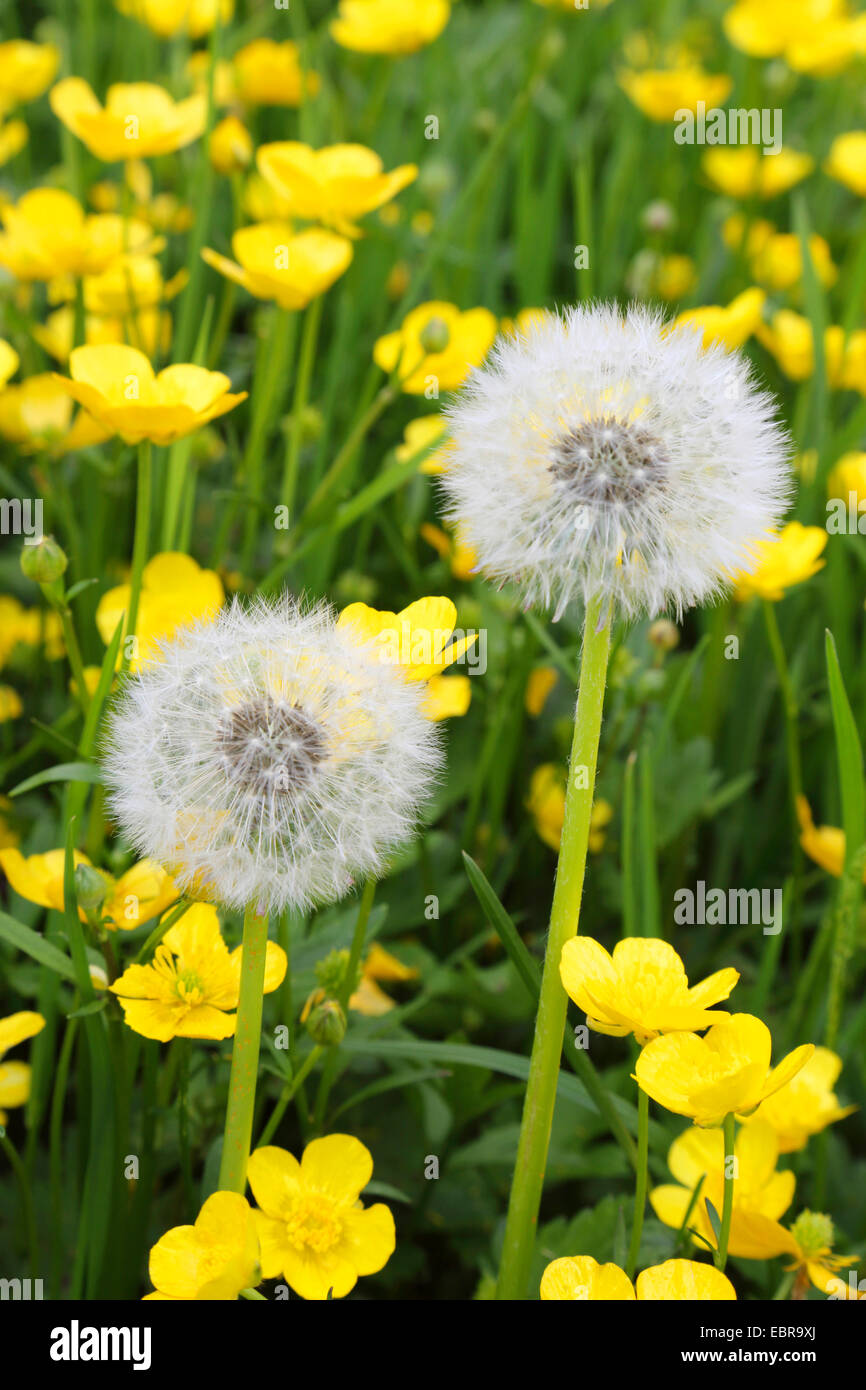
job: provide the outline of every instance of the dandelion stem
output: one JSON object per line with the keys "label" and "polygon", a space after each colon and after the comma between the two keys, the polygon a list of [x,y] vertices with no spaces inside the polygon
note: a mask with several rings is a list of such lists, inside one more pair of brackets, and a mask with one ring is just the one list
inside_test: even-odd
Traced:
{"label": "dandelion stem", "polygon": [[[135,522],[129,604],[126,628],[126,638],[135,637],[143,572],[149,545],[151,500],[152,448],[150,441],[142,440],[139,446]],[[124,655],[122,669],[127,669],[130,659],[128,642]]]}
{"label": "dandelion stem", "polygon": [[268,931],[268,915],[258,915],[256,902],[247,906],[244,921],[240,989],[236,1029],[233,1048],[225,1129],[219,1179],[219,1190],[244,1193],[246,1184],[246,1173],[251,1141],[260,1045],[264,981]]}
{"label": "dandelion stem", "polygon": [[611,613],[600,597],[587,605],[572,749],[560,850],[530,1067],[508,1213],[497,1295],[499,1299],[525,1299],[543,1185],[567,1008],[567,996],[560,981],[559,966],[563,945],[577,932],[584,877],[610,642]]}
{"label": "dandelion stem", "polygon": [[629,1278],[633,1278],[638,1261],[646,1201],[647,1180],[649,1096],[639,1087],[638,1092],[638,1157],[636,1177],[634,1215],[626,1269]]}
{"label": "dandelion stem", "polygon": [[725,1116],[723,1131],[724,1137],[724,1192],[722,1218],[718,1241],[717,1267],[720,1271],[724,1271],[726,1263],[732,1216],[735,1177],[734,1172],[735,1165],[734,1158],[735,1118],[732,1112]]}

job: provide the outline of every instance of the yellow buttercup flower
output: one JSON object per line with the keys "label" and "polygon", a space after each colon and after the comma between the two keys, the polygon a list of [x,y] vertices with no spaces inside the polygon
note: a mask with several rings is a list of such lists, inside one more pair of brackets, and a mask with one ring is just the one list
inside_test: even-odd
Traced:
{"label": "yellow buttercup flower", "polygon": [[766,295],[763,290],[755,287],[742,292],[727,307],[711,306],[692,309],[680,314],[674,322],[674,327],[688,325],[703,332],[703,342],[705,347],[717,342],[731,350],[740,348],[755,331],[760,323]]}
{"label": "yellow buttercup flower", "polygon": [[228,176],[242,171],[250,165],[253,153],[253,143],[249,130],[237,116],[229,115],[216,125],[210,135],[208,149],[210,161],[217,172]]}
{"label": "yellow buttercup flower", "polygon": [[423,523],[419,529],[419,533],[437,552],[440,556],[448,561],[451,571],[455,578],[462,580],[469,580],[477,570],[478,562],[477,555],[473,548],[459,538],[459,534],[453,535],[444,530],[429,523]]}
{"label": "yellow buttercup flower", "polygon": [[[230,952],[222,937],[216,908],[206,903],[194,903],[165,935],[149,965],[130,965],[109,989],[118,996],[127,1025],[142,1036],[164,1042],[176,1037],[220,1040],[234,1036],[239,995],[242,947]],[[266,952],[264,994],[277,990],[285,975],[288,961],[282,948],[269,940]]]}
{"label": "yellow buttercup flower", "polygon": [[[772,1258],[787,1249],[784,1237],[780,1238],[775,1225],[792,1202],[796,1183],[794,1172],[776,1170],[779,1147],[774,1129],[757,1115],[748,1125],[740,1129],[734,1144],[735,1174],[733,1189],[733,1211],[727,1253],[750,1259]],[[678,1185],[665,1184],[650,1190],[649,1199],[656,1216],[666,1225],[680,1230],[689,1211],[689,1226],[695,1230],[694,1242],[716,1248],[716,1238],[707,1206],[710,1202],[719,1216],[723,1209],[725,1177],[725,1143],[722,1130],[690,1127],[674,1141],[668,1153],[668,1165]],[[694,1204],[693,1195],[700,1181],[700,1191]]]}
{"label": "yellow buttercup flower", "polygon": [[825,172],[861,197],[866,197],[866,131],[853,131],[839,135],[834,139],[824,165]]}
{"label": "yellow buttercup flower", "polygon": [[356,223],[359,218],[391,201],[397,194],[417,177],[418,170],[416,164],[405,164],[386,174],[379,156],[372,150],[358,144],[339,144],[316,149],[295,140],[262,145],[257,152],[258,170],[284,203],[289,215],[329,225],[346,235],[358,235]]}
{"label": "yellow buttercup flower", "polygon": [[541,666],[533,669],[529,676],[524,694],[524,706],[527,713],[534,717],[538,717],[542,712],[549,696],[559,679],[559,675],[556,669],[550,666]]}
{"label": "yellow buttercup flower", "polygon": [[[119,317],[131,320],[128,331],[133,346],[140,346],[135,336],[141,332],[139,317],[156,310],[177,295],[187,282],[188,274],[184,267],[168,281],[163,280],[161,264],[155,257],[141,254],[131,254],[116,258],[101,274],[85,277],[83,284],[84,302],[87,313],[102,317]],[[76,290],[69,277],[52,282],[48,293],[54,302],[72,299]]]}
{"label": "yellow buttercup flower", "polygon": [[591,1256],[560,1257],[547,1265],[542,1276],[540,1288],[540,1301],[635,1301],[635,1292],[631,1280],[619,1266],[613,1263],[600,1264]]}
{"label": "yellow buttercup flower", "polygon": [[54,44],[39,44],[17,39],[0,44],[0,116],[17,105],[27,103],[42,95],[54,78],[60,61],[60,52]]}
{"label": "yellow buttercup flower", "polygon": [[6,1110],[26,1105],[30,1092],[31,1066],[18,1060],[7,1062],[2,1060],[5,1053],[22,1042],[38,1034],[45,1025],[45,1019],[40,1013],[23,1011],[0,1019],[0,1126],[4,1126],[8,1121]]}
{"label": "yellow buttercup flower", "polygon": [[542,1276],[540,1298],[544,1301],[698,1301],[736,1300],[736,1294],[728,1278],[713,1266],[689,1260],[673,1259],[647,1269],[638,1275],[635,1286],[620,1267],[612,1263],[600,1265],[591,1256],[559,1258],[548,1265]]}
{"label": "yellow buttercup flower", "polygon": [[401,983],[418,978],[419,973],[417,969],[407,966],[375,941],[371,946],[363,963],[358,988],[349,999],[349,1007],[366,1016],[380,1016],[395,1008],[395,1003],[379,986],[379,982]]}
{"label": "yellow buttercup flower", "polygon": [[84,411],[80,411],[73,424],[74,405],[65,389],[59,386],[56,377],[51,373],[35,375],[0,392],[0,436],[15,444],[28,454],[48,449],[57,456],[92,443],[102,442],[110,433],[95,424]]}
{"label": "yellow buttercup flower", "polygon": [[330,24],[331,35],[340,46],[357,52],[400,56],[412,53],[436,39],[445,27],[450,16],[449,0],[339,0],[337,17]]}
{"label": "yellow buttercup flower", "polygon": [[496,335],[497,323],[495,316],[483,307],[461,311],[452,303],[431,300],[410,311],[399,330],[386,334],[375,342],[373,353],[374,361],[384,371],[390,374],[397,370],[403,392],[422,395],[433,385],[436,390],[455,390],[464,382],[470,370],[483,361]]}
{"label": "yellow buttercup flower", "polygon": [[810,1060],[785,1088],[764,1101],[749,1121],[748,1125],[769,1124],[776,1136],[780,1153],[797,1152],[805,1147],[810,1137],[857,1110],[856,1105],[840,1106],[833,1089],[842,1069],[842,1058],[826,1047],[817,1047]]}
{"label": "yellow buttercup flower", "polygon": [[[225,596],[222,581],[216,572],[200,568],[193,558],[182,553],[164,552],[153,557],[144,567],[135,637],[137,641],[129,662],[130,669],[135,671],[148,662],[159,659],[159,644],[168,641],[179,628],[195,621],[202,622],[214,618],[223,605]],[[105,645],[110,642],[118,623],[128,610],[130,597],[130,584],[123,584],[108,591],[101,597],[96,614],[96,623]]]}
{"label": "yellow buttercup flower", "polygon": [[18,354],[12,346],[4,340],[0,338],[0,388],[4,387],[10,378],[17,370],[20,360]]}
{"label": "yellow buttercup flower", "polygon": [[755,596],[774,601],[782,599],[787,589],[810,578],[822,568],[826,562],[820,558],[828,541],[827,531],[824,527],[804,526],[798,522],[790,522],[772,539],[754,541],[751,548],[758,563],[751,574],[742,572],[734,576],[734,591],[736,599],[743,601]]}
{"label": "yellow buttercup flower", "polygon": [[15,719],[21,716],[23,709],[22,701],[17,691],[11,686],[0,684],[0,723]]}
{"label": "yellow buttercup flower", "polygon": [[[823,825],[815,827],[808,801],[801,795],[797,801],[797,812],[800,828],[800,843],[806,854],[815,862],[835,877],[840,877],[844,869],[846,854],[846,837],[843,828]],[[863,880],[866,884],[866,864],[863,866]]]}
{"label": "yellow buttercup flower", "polygon": [[[532,774],[526,804],[539,837],[553,850],[559,851],[565,810],[565,770],[555,764],[549,763],[538,766]],[[600,853],[604,846],[606,828],[613,816],[613,809],[607,801],[599,797],[593,804],[590,820],[588,848],[591,853]]]}
{"label": "yellow buttercup flower", "polygon": [[723,16],[723,25],[728,38],[736,47],[752,56],[762,58],[783,57],[794,70],[818,75],[830,75],[840,70],[855,56],[864,51],[864,35],[861,16],[849,16],[845,0],[784,0],[738,0]]}
{"label": "yellow buttercup flower", "polygon": [[637,1277],[635,1285],[637,1301],[736,1301],[736,1293],[728,1277],[713,1265],[681,1259],[672,1259],[642,1271]]}
{"label": "yellow buttercup flower", "polygon": [[105,106],[101,106],[91,87],[82,78],[70,77],[59,82],[50,92],[52,110],[67,128],[82,141],[94,156],[106,162],[139,159],[175,152],[200,137],[206,125],[206,97],[197,94],[176,103],[162,87],[149,83],[115,84],[108,89]]}
{"label": "yellow buttercup flower", "polygon": [[674,254],[661,257],[653,268],[650,285],[651,292],[670,302],[678,301],[692,289],[697,279],[697,271],[694,261],[688,255]]}
{"label": "yellow buttercup flower", "polygon": [[623,69],[616,75],[620,86],[638,109],[652,120],[660,122],[671,121],[682,110],[696,111],[699,101],[704,101],[708,109],[720,105],[728,95],[732,86],[732,79],[725,74],[708,74],[696,61],[686,61],[680,66],[663,69],[648,69],[641,71]]}
{"label": "yellow buttercup flower", "polygon": [[449,676],[433,675],[426,683],[423,711],[426,718],[433,722],[439,722],[445,719],[465,716],[470,706],[472,694],[472,684],[470,678],[464,675],[455,675]]}
{"label": "yellow buttercup flower", "polygon": [[790,1242],[789,1251],[794,1257],[794,1264],[785,1267],[797,1273],[791,1298],[802,1298],[810,1283],[822,1293],[840,1299],[858,1299],[863,1297],[859,1290],[857,1279],[846,1281],[839,1277],[838,1270],[857,1263],[858,1255],[838,1256],[831,1253],[835,1235],[833,1223],[828,1215],[804,1210],[788,1232]]}
{"label": "yellow buttercup flower", "polygon": [[620,1038],[632,1032],[639,1045],[673,1030],[696,1032],[731,1017],[727,1012],[711,1011],[709,1007],[727,998],[739,979],[739,972],[731,968],[721,970],[690,988],[681,958],[669,943],[659,939],[632,937],[617,942],[612,956],[596,940],[581,935],[565,943],[560,962],[560,978],[569,997],[585,1012],[590,1029]]}
{"label": "yellow buttercup flower", "polygon": [[[129,211],[132,217],[144,222],[157,231],[179,233],[188,230],[192,223],[194,214],[192,207],[180,203],[176,196],[171,192],[153,193],[153,177],[147,164],[142,158],[125,161],[123,168],[123,182],[134,200]],[[91,186],[88,196],[91,205],[99,212],[121,212],[124,205],[124,193],[119,185],[109,180],[103,180]]]}
{"label": "yellow buttercup flower", "polygon": [[[168,873],[153,861],[144,859],[138,862],[117,879],[106,872],[98,871],[106,884],[106,896],[100,912],[105,928],[131,930],[158,916],[179,897],[178,892]],[[59,849],[25,857],[15,848],[0,849],[0,865],[12,889],[22,897],[42,907],[62,911],[64,906],[64,875],[65,851]],[[75,865],[93,866],[85,854],[75,850],[73,857]],[[80,919],[86,920],[84,912],[79,910]]]}
{"label": "yellow buttercup flower", "polygon": [[347,632],[360,644],[370,644],[376,646],[381,661],[397,667],[408,681],[427,681],[461,658],[476,639],[472,634],[452,640],[457,613],[453,600],[441,596],[418,599],[398,613],[376,610],[363,603],[351,604],[339,614],[337,628]]}
{"label": "yellow buttercup flower", "polygon": [[175,1227],[166,1232],[149,1252],[149,1276],[157,1292],[146,1295],[144,1300],[228,1301],[237,1299],[243,1289],[254,1287],[261,1279],[258,1236],[254,1217],[245,1197],[235,1192],[217,1191],[205,1201],[194,1224]]}
{"label": "yellow buttercup flower", "polygon": [[5,123],[0,117],[0,168],[4,165],[23,149],[27,143],[29,136],[28,128],[25,122],[21,120],[12,120]]}
{"label": "yellow buttercup flower", "polygon": [[191,364],[174,364],[155,374],[147,357],[135,348],[122,345],[82,346],[70,353],[69,366],[71,379],[56,377],[64,390],[88,410],[98,422],[131,444],[147,438],[157,444],[168,444],[193,432],[207,422],[229,411],[246,398],[247,393],[229,394],[230,380],[226,375]]}
{"label": "yellow buttercup flower", "polygon": [[[19,644],[36,647],[44,645],[46,657],[50,660],[59,659],[65,652],[59,615],[53,611],[36,608],[25,609],[17,600],[8,595],[0,594],[0,668],[4,665]],[[2,404],[8,392],[0,394],[0,416],[2,416]]]}
{"label": "yellow buttercup flower", "polygon": [[157,37],[168,38],[183,32],[193,39],[202,37],[210,33],[216,22],[218,15],[222,26],[230,21],[234,11],[234,0],[115,0],[116,7],[120,12],[145,24]]}
{"label": "yellow buttercup flower", "polygon": [[646,1044],[636,1064],[636,1080],[644,1092],[671,1112],[688,1116],[700,1127],[719,1126],[728,1114],[747,1115],[769,1096],[787,1084],[807,1062],[815,1048],[809,1043],[792,1050],[773,1070],[770,1065],[772,1041],[769,1028],[757,1017],[741,1012],[714,1026],[703,1038],[692,1032],[672,1032],[656,1038]]}
{"label": "yellow buttercup flower", "polygon": [[854,493],[858,503],[866,501],[866,453],[857,451],[844,454],[838,460],[829,474],[827,482],[827,498],[840,498],[847,502],[850,493]]}
{"label": "yellow buttercup flower", "polygon": [[296,107],[300,105],[303,96],[312,97],[319,91],[320,79],[315,72],[302,70],[298,45],[291,41],[277,42],[268,38],[255,39],[236,53],[232,61],[232,75],[235,98],[245,105],[272,105]]}
{"label": "yellow buttercup flower", "polygon": [[419,472],[430,475],[435,475],[446,471],[453,446],[449,442],[446,431],[446,424],[441,416],[434,414],[416,418],[408,423],[404,429],[403,442],[395,451],[395,457],[398,462],[404,462],[425,450],[430,450],[419,464]]}
{"label": "yellow buttercup flower", "polygon": [[299,1296],[312,1300],[345,1297],[360,1277],[383,1269],[396,1245],[393,1215],[383,1202],[364,1209],[359,1199],[373,1172],[373,1160],[365,1145],[350,1135],[332,1134],[308,1143],[299,1162],[289,1153],[275,1146],[256,1149],[249,1158],[248,1181],[260,1209],[254,1212],[260,1240],[262,1274],[265,1279],[282,1277]]}
{"label": "yellow buttercup flower", "polygon": [[21,280],[49,281],[60,275],[88,276],[100,273],[126,250],[141,250],[153,246],[154,240],[150,226],[132,219],[126,221],[114,214],[86,215],[78,200],[62,190],[44,188],[25,193],[16,204],[4,207],[0,213],[4,226],[0,239],[0,264]]}
{"label": "yellow buttercup flower", "polygon": [[768,199],[787,191],[810,173],[815,165],[810,155],[783,148],[773,155],[766,155],[755,146],[748,146],[707,149],[702,158],[702,165],[708,178],[720,191],[736,198],[758,197]]}
{"label": "yellow buttercup flower", "polygon": [[351,241],[328,230],[310,229],[295,234],[290,224],[282,222],[265,222],[237,230],[231,239],[236,262],[207,248],[202,249],[203,259],[216,270],[261,300],[272,300],[283,309],[302,309],[329,288],[349,266],[354,252]]}
{"label": "yellow buttercup flower", "polygon": [[[134,340],[132,344],[151,358],[170,348],[172,325],[170,312],[147,306],[130,316],[120,317],[105,316],[95,313],[86,313],[84,325],[84,344],[89,345],[125,344],[130,336]],[[64,305],[47,316],[44,324],[34,324],[31,330],[35,339],[46,352],[62,364],[66,364],[75,345],[75,311],[73,305]],[[110,437],[110,432],[102,429],[100,438]],[[90,418],[83,411],[78,418]],[[102,282],[103,277],[98,277],[97,283]]]}
{"label": "yellow buttercup flower", "polygon": [[[742,248],[749,260],[754,279],[771,290],[789,290],[800,283],[803,273],[802,249],[799,237],[790,233],[778,233],[772,223],[762,218],[748,225],[744,216],[738,213],[726,219],[722,229],[723,240],[731,250],[738,251]],[[819,282],[826,288],[835,283],[838,275],[827,240],[817,234],[811,234],[808,244],[811,262]]]}

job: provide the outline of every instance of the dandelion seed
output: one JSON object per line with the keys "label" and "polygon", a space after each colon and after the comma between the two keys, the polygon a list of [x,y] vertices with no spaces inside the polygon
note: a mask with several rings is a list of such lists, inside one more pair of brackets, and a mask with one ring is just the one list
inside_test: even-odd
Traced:
{"label": "dandelion seed", "polygon": [[423,689],[401,679],[398,672],[336,625],[328,607],[306,608],[287,598],[274,606],[258,601],[246,609],[236,601],[213,622],[191,625],[159,645],[161,658],[128,682],[112,718],[105,763],[116,818],[134,845],[147,845],[149,857],[171,866],[178,889],[240,908],[255,900],[262,912],[335,900],[347,892],[353,882],[381,872],[387,853],[408,835],[439,763],[438,736],[423,712]]}
{"label": "dandelion seed", "polygon": [[486,365],[473,371],[463,391],[445,410],[454,453],[440,480],[449,512],[491,579],[518,583],[528,601],[553,608],[559,618],[574,597],[612,599],[627,617],[671,607],[675,612],[717,596],[729,585],[731,574],[754,563],[747,546],[777,523],[791,492],[788,439],[775,420],[772,398],[754,384],[747,361],[687,329],[670,328],[660,314],[640,307],[597,306],[572,308],[562,317],[548,316],[523,333],[498,340]]}

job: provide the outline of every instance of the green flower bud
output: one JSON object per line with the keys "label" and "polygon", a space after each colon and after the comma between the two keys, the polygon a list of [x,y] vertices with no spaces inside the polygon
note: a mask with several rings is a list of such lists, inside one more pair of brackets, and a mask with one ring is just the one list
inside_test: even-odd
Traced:
{"label": "green flower bud", "polygon": [[433,317],[425,325],[420,334],[420,344],[426,354],[438,354],[443,352],[447,349],[450,339],[450,331],[447,323],[439,317]]}
{"label": "green flower bud", "polygon": [[65,572],[68,562],[66,554],[51,536],[43,536],[37,544],[23,546],[20,563],[22,572],[25,576],[40,585],[51,585],[56,583]]}
{"label": "green flower bud", "polygon": [[339,1003],[334,999],[326,999],[313,1008],[306,1021],[307,1031],[317,1044],[324,1046],[335,1046],[341,1042],[346,1032],[346,1016]]}
{"label": "green flower bud", "polygon": [[108,883],[104,875],[88,864],[80,863],[75,866],[75,885],[76,897],[79,905],[88,918],[98,912],[104,902],[108,892]]}
{"label": "green flower bud", "polygon": [[834,1241],[834,1228],[832,1220],[828,1215],[804,1210],[797,1219],[791,1228],[791,1233],[805,1254],[814,1254],[831,1249]]}

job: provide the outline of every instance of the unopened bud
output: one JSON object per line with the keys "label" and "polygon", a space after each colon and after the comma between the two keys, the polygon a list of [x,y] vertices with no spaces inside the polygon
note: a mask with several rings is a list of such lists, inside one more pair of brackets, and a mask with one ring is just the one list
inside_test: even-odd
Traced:
{"label": "unopened bud", "polygon": [[339,1003],[334,999],[326,999],[312,1009],[306,1021],[306,1029],[315,1042],[322,1046],[335,1046],[341,1042],[346,1032],[346,1016]]}
{"label": "unopened bud", "polygon": [[649,629],[648,636],[650,643],[663,653],[673,650],[678,646],[680,639],[679,629],[670,619],[662,618],[653,622]]}
{"label": "unopened bud", "polygon": [[76,865],[74,874],[77,903],[88,918],[98,912],[105,900],[108,890],[108,885],[103,875],[89,864],[81,863]]}
{"label": "unopened bud", "polygon": [[20,563],[22,572],[26,577],[41,585],[51,585],[60,580],[67,567],[68,561],[65,553],[52,536],[43,536],[37,544],[23,546]]}
{"label": "unopened bud", "polygon": [[420,334],[420,345],[427,354],[438,354],[443,352],[447,349],[450,339],[450,332],[448,324],[441,317],[433,317],[425,325]]}

